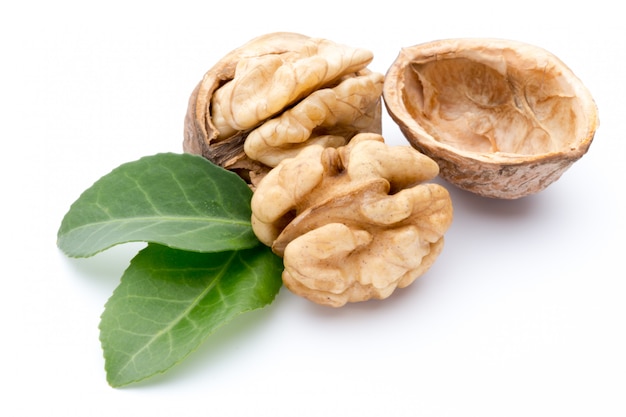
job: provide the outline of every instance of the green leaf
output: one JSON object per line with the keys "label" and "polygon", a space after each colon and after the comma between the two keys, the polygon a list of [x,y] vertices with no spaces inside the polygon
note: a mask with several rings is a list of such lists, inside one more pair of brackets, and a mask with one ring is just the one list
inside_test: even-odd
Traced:
{"label": "green leaf", "polygon": [[177,250],[154,244],[150,244],[132,260],[119,285],[107,303],[100,324],[100,336],[105,358],[105,367],[109,384],[114,387],[122,386],[163,372],[179,362],[191,352],[216,329],[242,312],[260,308],[272,302],[281,286],[282,260],[262,244],[252,249],[219,253],[196,253]]}
{"label": "green leaf", "polygon": [[142,158],[136,161],[123,164],[97,181],[78,198],[63,219],[57,237],[57,246],[69,256],[78,257],[90,256],[117,244],[135,241],[153,242],[179,249],[206,252],[233,250],[252,247],[258,244],[251,227],[251,216],[250,201],[252,192],[241,178],[199,156],[187,154],[164,153]]}

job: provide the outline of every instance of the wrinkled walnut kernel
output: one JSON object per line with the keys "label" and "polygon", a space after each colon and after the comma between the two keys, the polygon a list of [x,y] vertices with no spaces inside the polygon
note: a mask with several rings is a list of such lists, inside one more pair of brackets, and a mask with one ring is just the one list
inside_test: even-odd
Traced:
{"label": "wrinkled walnut kernel", "polygon": [[382,74],[373,73],[366,68],[373,58],[371,51],[341,45],[324,39],[312,38],[294,33],[279,32],[260,36],[229,53],[212,67],[204,76],[191,95],[185,122],[185,137],[182,148],[187,152],[198,154],[225,168],[236,172],[254,187],[263,176],[283,158],[292,156],[311,142],[334,147],[344,145],[356,134],[362,132],[381,132],[381,97],[384,78]]}
{"label": "wrinkled walnut kernel", "polygon": [[443,248],[443,235],[452,221],[452,205],[447,191],[437,184],[423,183],[437,175],[438,168],[435,162],[410,147],[389,147],[380,135],[363,133],[354,137],[345,147],[329,148],[312,145],[293,158],[285,159],[260,182],[252,198],[253,228],[258,238],[284,259],[283,283],[293,292],[320,304],[338,307],[350,302],[387,298],[396,288],[406,287],[430,267]]}

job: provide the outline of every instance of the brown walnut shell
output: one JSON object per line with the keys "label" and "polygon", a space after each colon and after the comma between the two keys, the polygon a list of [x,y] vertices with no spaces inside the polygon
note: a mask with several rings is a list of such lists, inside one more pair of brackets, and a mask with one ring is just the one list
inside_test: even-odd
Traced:
{"label": "brown walnut shell", "polygon": [[458,187],[486,197],[512,199],[539,192],[558,179],[570,166],[587,152],[599,123],[596,105],[589,91],[564,63],[546,50],[520,42],[495,39],[448,39],[421,44],[402,49],[386,74],[383,95],[387,110],[411,144],[438,163],[441,177]]}

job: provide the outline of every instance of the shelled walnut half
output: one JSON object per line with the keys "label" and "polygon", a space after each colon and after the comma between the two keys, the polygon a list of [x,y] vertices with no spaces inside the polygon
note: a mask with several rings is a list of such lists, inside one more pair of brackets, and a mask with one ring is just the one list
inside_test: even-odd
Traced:
{"label": "shelled walnut half", "polygon": [[232,51],[215,64],[204,76],[191,95],[185,120],[183,149],[187,152],[198,154],[225,168],[236,172],[254,187],[261,178],[284,158],[292,156],[304,147],[314,143],[327,147],[343,146],[356,134],[362,132],[381,132],[381,99],[384,76],[366,69],[373,58],[371,51],[338,44],[331,41],[288,32],[278,32],[261,36]]}
{"label": "shelled walnut half", "polygon": [[260,182],[252,198],[253,228],[258,238],[284,259],[283,283],[293,292],[319,304],[338,307],[350,302],[387,298],[395,289],[407,286],[429,269],[443,248],[443,235],[451,224],[453,211],[449,193],[440,185],[424,182],[438,175],[438,166],[434,161],[409,146],[387,146],[381,135],[361,133],[355,136],[345,147],[331,148],[313,145],[306,147],[296,157],[284,159]]}

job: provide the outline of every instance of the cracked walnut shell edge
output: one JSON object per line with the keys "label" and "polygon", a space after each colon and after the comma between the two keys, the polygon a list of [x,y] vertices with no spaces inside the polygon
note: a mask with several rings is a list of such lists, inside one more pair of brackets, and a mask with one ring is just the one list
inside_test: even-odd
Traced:
{"label": "cracked walnut shell edge", "polygon": [[441,177],[460,188],[486,197],[506,199],[515,199],[539,192],[560,178],[565,171],[588,151],[599,124],[597,107],[589,91],[567,66],[553,54],[539,47],[515,41],[495,39],[446,39],[403,48],[386,73],[383,92],[386,109],[412,146],[435,160],[439,164]]}

